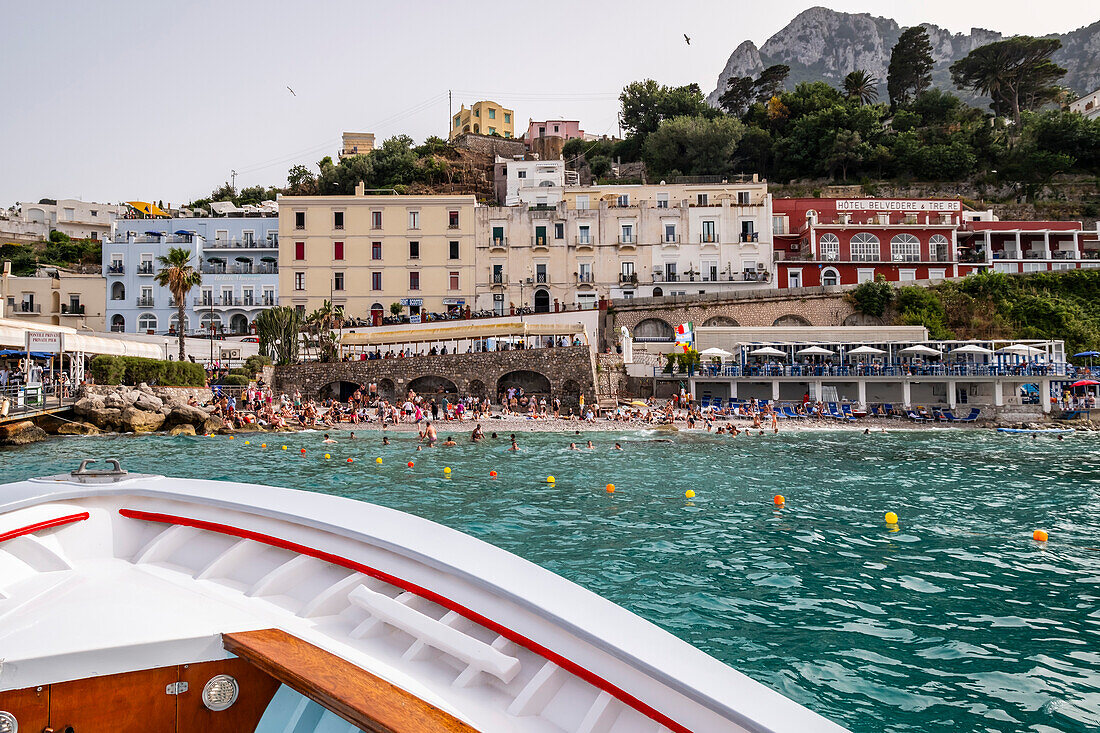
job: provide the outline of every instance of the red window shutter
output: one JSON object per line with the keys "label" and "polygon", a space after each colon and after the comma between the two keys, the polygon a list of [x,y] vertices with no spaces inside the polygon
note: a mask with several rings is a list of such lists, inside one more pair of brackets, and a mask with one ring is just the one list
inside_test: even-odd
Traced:
{"label": "red window shutter", "polygon": [[304,242],[295,242],[295,260],[304,260],[305,258]]}
{"label": "red window shutter", "polygon": [[334,242],[334,260],[344,260],[344,242]]}

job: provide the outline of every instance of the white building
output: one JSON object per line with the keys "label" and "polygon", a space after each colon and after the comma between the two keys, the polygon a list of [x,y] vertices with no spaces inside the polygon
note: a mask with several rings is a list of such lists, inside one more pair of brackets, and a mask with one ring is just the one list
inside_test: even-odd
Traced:
{"label": "white building", "polygon": [[1075,112],[1082,115],[1088,119],[1094,119],[1100,116],[1100,88],[1090,93],[1071,103],[1069,106],[1070,112]]}
{"label": "white building", "polygon": [[506,206],[522,205],[545,207],[555,207],[562,199],[567,174],[564,160],[509,159],[498,156],[496,160],[497,176],[503,175],[505,183],[503,201]]}
{"label": "white building", "polygon": [[61,199],[54,203],[22,203],[21,208],[21,217],[24,221],[46,227],[48,233],[55,230],[63,233],[74,239],[86,239],[103,240],[110,235],[113,223],[129,209],[125,206],[82,201],[74,199]]}

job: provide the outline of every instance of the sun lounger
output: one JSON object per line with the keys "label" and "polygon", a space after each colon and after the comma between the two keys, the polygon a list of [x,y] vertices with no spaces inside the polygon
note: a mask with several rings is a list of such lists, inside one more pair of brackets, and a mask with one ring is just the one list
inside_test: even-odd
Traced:
{"label": "sun lounger", "polygon": [[805,416],[797,413],[790,405],[784,405],[782,409],[785,416],[789,418],[804,418]]}
{"label": "sun lounger", "polygon": [[965,417],[959,418],[958,422],[973,422],[977,420],[980,415],[981,411],[979,408],[972,408],[969,414]]}
{"label": "sun lounger", "polygon": [[853,413],[851,405],[848,403],[844,403],[841,407],[843,415],[850,421],[854,421],[857,419]]}

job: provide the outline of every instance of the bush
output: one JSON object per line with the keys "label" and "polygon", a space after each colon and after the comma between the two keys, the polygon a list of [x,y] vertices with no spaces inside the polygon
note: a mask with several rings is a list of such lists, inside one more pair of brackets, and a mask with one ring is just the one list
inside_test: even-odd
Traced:
{"label": "bush", "polygon": [[894,295],[894,289],[890,284],[884,281],[878,281],[872,282],[868,281],[860,284],[845,296],[858,312],[867,315],[877,317],[883,316]]}
{"label": "bush", "polygon": [[244,367],[250,375],[261,371],[264,366],[272,365],[272,360],[268,355],[258,354],[249,357],[245,360]]}
{"label": "bush", "polygon": [[247,376],[243,376],[239,374],[234,374],[232,373],[225,376],[218,380],[217,384],[224,386],[247,386],[250,380]]}
{"label": "bush", "polygon": [[251,377],[253,372],[246,367],[238,367],[230,369],[229,374],[243,376],[247,378]]}
{"label": "bush", "polygon": [[89,368],[92,377],[98,384],[119,385],[136,385],[144,382],[150,385],[169,386],[185,386],[200,387],[205,385],[205,372],[201,365],[189,362],[166,361],[136,357],[126,357],[99,355],[92,359]]}

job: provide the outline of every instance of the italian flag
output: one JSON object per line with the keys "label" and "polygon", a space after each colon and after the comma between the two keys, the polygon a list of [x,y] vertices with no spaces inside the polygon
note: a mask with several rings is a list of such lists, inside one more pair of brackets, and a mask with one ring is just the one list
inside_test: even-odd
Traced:
{"label": "italian flag", "polygon": [[676,341],[694,341],[694,326],[693,322],[687,322],[676,327]]}

